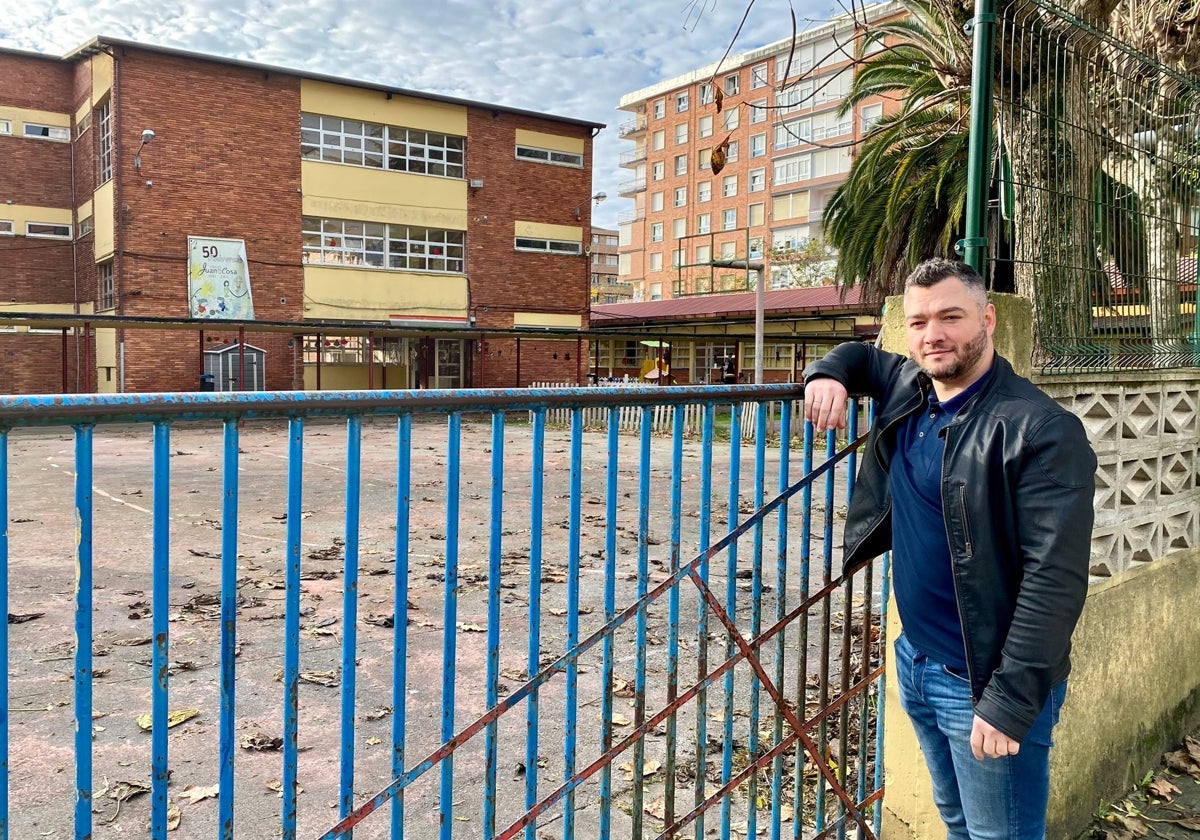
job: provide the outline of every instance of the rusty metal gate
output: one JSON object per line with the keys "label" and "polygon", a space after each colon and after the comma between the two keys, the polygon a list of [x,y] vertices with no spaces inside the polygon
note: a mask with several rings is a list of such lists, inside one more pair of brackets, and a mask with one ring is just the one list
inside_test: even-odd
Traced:
{"label": "rusty metal gate", "polygon": [[[167,837],[169,643],[167,604],[170,430],[197,420],[223,420],[220,682],[218,837],[253,836],[235,793],[238,596],[239,429],[248,418],[286,418],[287,552],[282,644],[280,825],[281,836],[458,838],[829,837],[877,837],[882,793],[882,654],[887,569],[865,568],[849,579],[837,573],[841,518],[856,470],[858,406],[843,449],[830,434],[816,466],[811,428],[796,417],[796,385],[653,388],[0,398],[0,500],[8,511],[8,429],[28,425],[74,425],[78,531],[77,631],[74,716],[84,722],[92,716],[91,634],[92,432],[97,424],[131,420],[154,423],[154,610],[153,727],[149,754],[152,837]],[[346,417],[344,531],[339,550],[342,602],[337,790],[320,789],[300,766],[300,731],[316,712],[300,700],[301,661],[316,654],[301,634],[300,582],[312,577],[302,535],[316,489],[305,478],[304,444],[318,418]],[[360,669],[359,627],[379,617],[360,613],[363,478],[379,451],[363,452],[363,419],[394,416],[394,569],[391,573],[390,682],[386,704],[371,702],[368,685],[389,679]],[[419,571],[410,541],[432,510],[441,523],[444,548],[425,577],[441,587],[440,629],[413,617],[410,595]],[[76,837],[92,832],[92,754],[100,748],[84,723],[75,741]],[[652,412],[660,405],[678,406],[669,438],[652,434]],[[632,405],[644,414],[637,434],[619,434],[618,414]],[[585,429],[585,408],[606,407],[605,429]],[[390,716],[390,739],[363,736],[382,713]],[[461,509],[468,498],[486,506],[486,516],[470,522]],[[569,409],[567,429],[547,424],[548,413]],[[436,453],[437,481],[419,456],[426,449]],[[464,470],[466,461],[490,464],[490,476]],[[4,813],[0,837],[8,837],[6,761]],[[0,546],[6,565],[11,551],[6,532]]]}

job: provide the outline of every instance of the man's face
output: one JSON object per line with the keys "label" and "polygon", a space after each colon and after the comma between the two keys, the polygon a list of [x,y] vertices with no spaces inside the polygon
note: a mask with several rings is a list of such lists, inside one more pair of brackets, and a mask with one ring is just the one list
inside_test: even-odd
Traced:
{"label": "man's face", "polygon": [[985,369],[993,353],[992,335],[995,327],[995,311],[992,303],[982,306],[957,277],[950,277],[930,287],[912,287],[904,295],[904,308],[909,355],[932,379],[947,385],[969,386]]}

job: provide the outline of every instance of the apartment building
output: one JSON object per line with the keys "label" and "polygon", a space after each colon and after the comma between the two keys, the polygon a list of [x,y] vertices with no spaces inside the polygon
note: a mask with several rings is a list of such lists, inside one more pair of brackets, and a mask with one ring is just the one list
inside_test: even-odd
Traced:
{"label": "apartment building", "polygon": [[[856,44],[871,24],[903,14],[896,2],[871,5],[802,34],[794,44],[790,37],[623,96],[619,106],[633,116],[619,126],[620,137],[634,142],[619,161],[632,175],[617,191],[634,205],[620,215],[620,279],[633,285],[638,300],[656,300],[689,295],[746,290],[755,276],[745,268],[712,268],[712,260],[763,260],[773,287],[786,287],[792,282],[787,272],[771,266],[771,248],[790,249],[819,237],[822,210],[849,170],[857,142],[890,105],[881,98],[872,98],[842,117],[837,114],[853,79]],[[711,164],[714,148],[724,151],[725,165],[716,172]]]}
{"label": "apartment building", "polygon": [[575,379],[580,341],[563,333],[588,327],[592,138],[601,124],[113,39],[98,38],[62,57],[0,49],[0,291],[0,393],[195,390],[206,370],[215,389],[512,386]]}
{"label": "apartment building", "polygon": [[619,233],[617,229],[592,228],[590,256],[591,272],[591,300],[593,304],[616,303],[633,300],[633,285],[618,278],[619,256]]}

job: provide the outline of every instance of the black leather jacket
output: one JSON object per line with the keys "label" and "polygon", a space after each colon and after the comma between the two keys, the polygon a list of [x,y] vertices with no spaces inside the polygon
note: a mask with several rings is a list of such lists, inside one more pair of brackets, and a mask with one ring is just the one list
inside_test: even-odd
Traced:
{"label": "black leather jacket", "polygon": [[[1009,736],[1023,741],[1054,685],[1066,678],[1070,669],[1070,639],[1086,598],[1093,517],[1094,475],[1098,464],[1080,420],[1016,373],[1005,359],[997,355],[989,382],[957,414],[944,431],[945,449],[942,466],[942,503],[976,714]],[[933,382],[910,360],[865,344],[842,344],[806,370],[805,381],[820,377],[836,378],[853,395],[866,395],[878,401],[877,421],[862,459],[845,526],[844,565],[851,572],[891,547],[891,500],[887,474],[900,424],[922,406]]]}

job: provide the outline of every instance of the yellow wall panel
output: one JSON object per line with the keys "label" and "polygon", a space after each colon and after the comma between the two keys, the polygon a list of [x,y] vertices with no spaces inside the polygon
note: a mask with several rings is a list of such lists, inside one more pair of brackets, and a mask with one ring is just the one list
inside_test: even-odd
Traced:
{"label": "yellow wall panel", "polygon": [[92,57],[91,63],[92,79],[92,104],[96,105],[107,97],[113,82],[113,58],[103,52]]}
{"label": "yellow wall panel", "polygon": [[73,224],[72,210],[65,208],[54,208],[29,205],[7,204],[0,204],[0,218],[13,221],[14,233],[19,236],[25,235],[26,222],[38,222],[69,225]]}
{"label": "yellow wall panel", "polygon": [[514,227],[514,235],[520,237],[541,238],[572,242],[583,242],[583,231],[582,227],[520,221],[516,221]]}
{"label": "yellow wall panel", "polygon": [[312,216],[417,225],[447,229],[467,230],[467,188],[466,181],[313,161],[303,161],[302,168],[303,214]]}
{"label": "yellow wall panel", "polygon": [[71,114],[38,110],[34,109],[0,106],[0,119],[10,120],[13,122],[12,131],[13,136],[22,136],[23,131],[17,123],[32,123],[69,128],[71,124]]}
{"label": "yellow wall panel", "polygon": [[582,328],[582,316],[561,314],[529,312],[516,312],[514,316],[514,327],[540,327],[578,329]]}
{"label": "yellow wall panel", "polygon": [[382,270],[370,270],[310,266],[305,266],[304,317],[314,319],[354,319],[387,321],[391,316],[419,316],[466,319],[468,314],[468,285],[466,276],[452,275],[420,274]]}
{"label": "yellow wall panel", "polygon": [[585,153],[585,141],[581,138],[575,138],[521,129],[516,129],[516,144],[557,151],[579,154]]}
{"label": "yellow wall panel", "polygon": [[115,248],[113,206],[113,181],[109,180],[94,192],[94,251],[97,262],[101,261],[112,254]]}
{"label": "yellow wall panel", "polygon": [[385,92],[305,79],[301,83],[301,110],[307,113],[336,116],[402,127],[422,129],[460,136],[467,135],[467,112],[464,106],[392,94],[390,100]]}
{"label": "yellow wall panel", "polygon": [[93,204],[92,200],[88,200],[78,207],[76,211],[76,215],[78,219],[83,219],[93,215]]}

